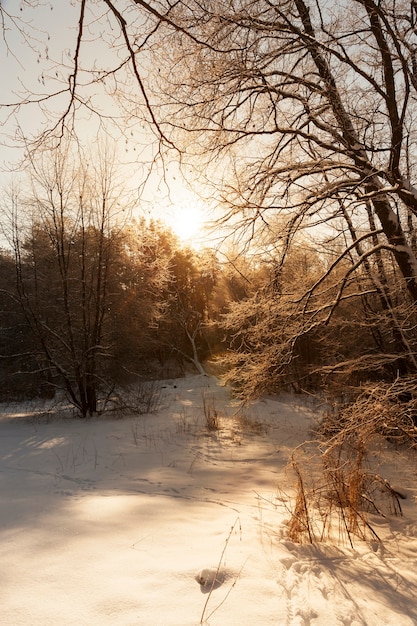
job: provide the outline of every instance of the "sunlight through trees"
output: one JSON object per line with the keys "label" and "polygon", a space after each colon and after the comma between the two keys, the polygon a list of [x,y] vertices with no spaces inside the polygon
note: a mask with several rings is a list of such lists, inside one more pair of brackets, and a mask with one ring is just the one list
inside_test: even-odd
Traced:
{"label": "sunlight through trees", "polygon": [[[22,72],[22,84],[1,103],[2,125],[11,143],[23,149],[22,165],[39,174],[39,156],[49,150],[56,164],[70,144],[83,152],[92,138],[107,135],[117,161],[125,150],[124,167],[141,173],[136,182],[136,206],[143,204],[147,188],[168,190],[172,163],[187,179],[188,186],[217,209],[216,251],[195,247],[201,207],[173,205],[172,229],[177,236],[154,255],[155,244],[141,246],[149,233],[134,230],[139,248],[118,240],[128,223],[129,203],[119,198],[116,221],[109,219],[110,204],[104,178],[95,177],[94,188],[83,157],[80,172],[69,169],[70,183],[61,184],[59,167],[49,171],[14,213],[14,244],[20,300],[33,323],[34,310],[27,305],[24,268],[32,266],[32,299],[41,295],[41,280],[49,280],[35,270],[49,247],[54,251],[62,293],[56,300],[64,306],[70,354],[81,350],[69,337],[76,326],[86,351],[79,364],[107,358],[112,344],[103,340],[113,314],[113,293],[123,302],[121,290],[142,301],[146,324],[128,307],[130,320],[137,319],[132,335],[152,343],[163,361],[174,354],[205,372],[204,360],[217,354],[231,384],[246,397],[283,386],[299,390],[337,389],[371,379],[391,380],[416,373],[416,336],[417,266],[416,243],[417,188],[414,155],[416,144],[416,5],[411,0],[383,1],[258,0],[168,2],[83,0],[67,8],[68,26],[74,29],[62,49],[52,30],[55,8],[46,2],[27,0],[18,12],[8,3],[0,4],[3,52],[12,55],[16,42],[24,42],[24,57],[37,68],[38,84]],[[140,249],[145,288],[141,295],[138,282],[124,275],[117,287],[111,282],[125,271],[117,264],[136,263]],[[42,122],[29,133],[23,119],[29,109],[41,114]],[[124,346],[132,372],[138,367],[122,331],[113,343]],[[83,302],[81,319],[73,317],[69,306],[76,294]],[[32,218],[32,235],[20,228],[21,215]],[[36,334],[46,348],[43,318]],[[13,211],[14,199],[5,202],[4,211]],[[180,252],[186,243],[196,251]],[[61,335],[57,326],[50,335]],[[151,329],[145,340],[143,328]]]}

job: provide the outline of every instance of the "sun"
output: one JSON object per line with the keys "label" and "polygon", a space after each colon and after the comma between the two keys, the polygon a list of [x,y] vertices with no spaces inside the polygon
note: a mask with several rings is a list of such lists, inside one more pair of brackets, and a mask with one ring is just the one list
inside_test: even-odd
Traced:
{"label": "sun", "polygon": [[182,243],[196,248],[204,245],[204,239],[207,229],[207,224],[209,219],[203,203],[198,199],[188,198],[171,205],[167,210],[166,215],[166,220],[171,229]]}
{"label": "sun", "polygon": [[204,225],[202,211],[197,207],[183,206],[179,205],[172,208],[174,214],[172,224],[172,229],[181,241],[188,241],[200,235]]}

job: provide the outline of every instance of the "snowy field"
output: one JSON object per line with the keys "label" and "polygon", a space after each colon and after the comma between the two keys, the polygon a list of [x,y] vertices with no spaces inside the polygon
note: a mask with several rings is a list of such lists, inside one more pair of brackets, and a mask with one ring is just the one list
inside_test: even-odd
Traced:
{"label": "snowy field", "polygon": [[[202,622],[214,626],[385,626],[412,626],[417,624],[417,554],[416,463],[411,453],[387,448],[383,462],[390,479],[406,493],[402,517],[371,518],[383,544],[356,542],[353,548],[342,542],[312,546],[291,543],[285,535],[295,480],[287,464],[294,447],[308,438],[319,415],[298,396],[263,399],[246,411],[246,420],[238,420],[226,392],[214,378],[196,376],[164,383],[157,413],[117,420],[107,417],[82,420],[32,418],[13,412],[13,406],[3,407],[0,425],[1,626],[196,626]],[[211,399],[220,419],[220,431],[207,431],[203,407],[204,394],[207,402]]]}

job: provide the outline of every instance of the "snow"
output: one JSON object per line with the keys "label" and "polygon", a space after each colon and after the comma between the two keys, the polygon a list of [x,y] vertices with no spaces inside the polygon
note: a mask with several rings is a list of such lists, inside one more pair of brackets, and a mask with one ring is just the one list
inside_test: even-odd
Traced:
{"label": "snow", "polygon": [[411,196],[416,200],[417,200],[417,188],[412,184],[410,180],[404,177],[403,176],[401,180],[403,187],[403,189],[410,193]]}
{"label": "snow", "polygon": [[[226,389],[213,377],[195,376],[165,382],[157,413],[116,419],[103,416],[88,420],[29,418],[4,405],[0,421],[1,571],[1,626],[138,626],[195,626],[203,622],[215,626],[287,625],[292,626],[410,626],[417,624],[417,513],[415,499],[416,467],[412,452],[386,448],[381,463],[391,479],[407,493],[402,517],[372,518],[383,543],[355,542],[353,549],[344,541],[303,546],[289,541],[286,532],[295,481],[287,465],[293,448],[310,437],[310,430],[319,417],[313,405],[298,396],[267,397],[245,410],[246,420],[239,421]],[[209,395],[220,417],[220,431],[208,432],[205,425],[202,395]]]}

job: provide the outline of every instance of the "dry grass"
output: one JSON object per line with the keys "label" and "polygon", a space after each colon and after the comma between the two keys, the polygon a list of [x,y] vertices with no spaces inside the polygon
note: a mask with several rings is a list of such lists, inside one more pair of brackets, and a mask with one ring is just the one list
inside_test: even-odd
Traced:
{"label": "dry grass", "polygon": [[[296,496],[288,527],[288,535],[291,540],[298,543],[314,543],[318,541],[335,540],[343,542],[347,540],[352,548],[356,537],[363,541],[380,540],[369,519],[370,512],[385,516],[381,503],[392,512],[402,514],[398,494],[377,474],[365,470],[361,451],[347,458],[340,450],[332,449],[330,453],[327,449],[321,456],[321,476],[311,474],[311,468],[307,469],[297,462],[293,455],[292,468],[296,476]],[[377,505],[374,496],[377,490],[381,496]]]}
{"label": "dry grass", "polygon": [[142,415],[154,413],[159,409],[161,401],[162,390],[159,381],[151,381],[139,385],[135,385],[121,389],[114,393],[109,403],[110,408],[108,410],[113,411],[117,416],[121,418],[125,416],[138,415]]}
{"label": "dry grass", "polygon": [[291,541],[298,543],[304,543],[304,537],[307,537],[309,543],[313,543],[315,535],[312,526],[312,522],[310,518],[310,513],[308,501],[310,499],[310,495],[306,491],[302,474],[298,465],[293,458],[292,467],[295,472],[297,478],[296,495],[294,507],[288,526],[288,535]]}
{"label": "dry grass", "polygon": [[243,413],[237,415],[235,421],[239,432],[243,434],[263,435],[267,433],[270,429],[269,425],[264,423],[253,417]]}
{"label": "dry grass", "polygon": [[331,440],[344,439],[351,434],[356,434],[363,440],[371,438],[377,434],[381,435],[397,445],[407,444],[413,447],[417,447],[417,379],[413,378],[399,378],[392,383],[374,383],[361,387],[359,391],[352,390],[347,400],[333,399],[329,404],[329,408],[322,421],[318,433],[321,437]]}
{"label": "dry grass", "polygon": [[192,429],[192,425],[188,416],[185,409],[180,413],[179,413],[175,420],[176,428],[176,434],[187,434],[191,433]]}
{"label": "dry grass", "polygon": [[327,437],[305,444],[295,451],[292,458],[292,466],[296,479],[296,496],[288,529],[289,536],[293,541],[310,543],[332,539],[348,540],[352,547],[355,538],[381,541],[370,521],[370,513],[384,517],[391,514],[402,515],[400,499],[404,497],[391,486],[378,471],[376,458],[370,459],[370,451],[375,451],[382,437],[391,439],[393,432],[402,434],[394,439],[394,444],[405,443],[415,446],[414,426],[407,409],[399,410],[398,398],[394,400],[391,393],[376,393],[375,385],[372,390],[362,393],[357,400],[340,411],[336,420],[334,411],[331,416],[331,422],[322,424],[321,431],[326,433]]}
{"label": "dry grass", "polygon": [[217,409],[215,405],[215,399],[205,393],[203,395],[203,409],[206,427],[209,432],[218,432],[221,427],[219,414]]}

